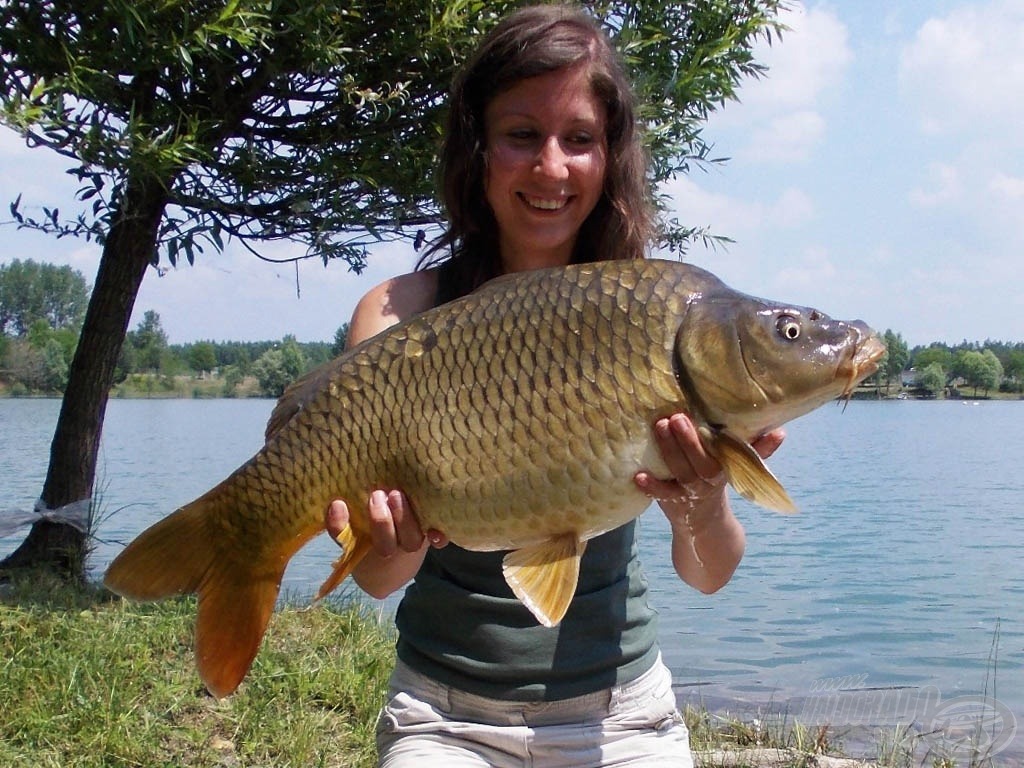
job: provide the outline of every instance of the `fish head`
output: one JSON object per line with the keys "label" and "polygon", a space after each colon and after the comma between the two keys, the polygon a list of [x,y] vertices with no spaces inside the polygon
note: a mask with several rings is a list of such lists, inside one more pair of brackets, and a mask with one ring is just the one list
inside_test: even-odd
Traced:
{"label": "fish head", "polygon": [[817,309],[775,303],[729,291],[694,299],[676,336],[676,375],[699,418],[712,427],[725,429],[746,440],[752,439],[835,398],[849,395],[858,383],[875,371],[886,347],[875,332],[861,321],[837,321]]}

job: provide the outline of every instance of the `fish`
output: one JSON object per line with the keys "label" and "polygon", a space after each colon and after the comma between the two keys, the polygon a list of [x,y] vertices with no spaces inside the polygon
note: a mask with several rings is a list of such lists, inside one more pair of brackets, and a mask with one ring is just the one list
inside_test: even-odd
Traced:
{"label": "fish", "polygon": [[424,530],[437,529],[459,546],[477,551],[505,551],[502,573],[514,593],[544,626],[558,625],[575,593],[581,557],[589,540],[639,516],[652,503],[633,482],[640,469],[667,480],[670,474],[655,444],[653,425],[659,418],[685,411],[697,426],[703,446],[721,462],[727,480],[739,494],[770,509],[792,513],[796,504],[750,445],[757,437],[850,391],[875,370],[886,347],[863,321],[836,321],[818,310],[755,298],[731,289],[710,272],[680,261],[650,259],[605,261],[529,271],[495,278],[468,295],[394,325],[301,378],[285,392],[268,421],[265,446],[222,482],[139,534],[112,562],[104,577],[107,588],[130,599],[151,600],[187,593],[198,594],[195,645],[199,675],[213,696],[227,696],[239,686],[259,651],[289,559],[324,528],[325,511],[332,499],[347,500],[351,521],[338,537],[343,551],[317,595],[322,597],[346,578],[371,548],[366,506],[374,489],[402,489]]}

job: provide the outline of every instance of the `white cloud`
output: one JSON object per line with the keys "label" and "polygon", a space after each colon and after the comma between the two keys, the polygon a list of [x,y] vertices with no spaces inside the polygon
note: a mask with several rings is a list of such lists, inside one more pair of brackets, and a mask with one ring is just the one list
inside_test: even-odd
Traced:
{"label": "white cloud", "polygon": [[770,46],[766,43],[759,43],[754,52],[755,58],[769,66],[768,76],[759,81],[748,83],[740,94],[743,103],[758,110],[783,111],[803,110],[814,106],[825,92],[841,81],[852,58],[846,27],[832,11],[821,7],[807,9],[802,3],[782,13],[778,19],[789,28]]}
{"label": "white cloud", "polygon": [[789,28],[771,45],[762,40],[754,49],[754,58],[768,67],[768,74],[761,79],[744,81],[739,93],[740,104],[730,105],[712,117],[712,124],[723,129],[735,128],[743,132],[744,144],[732,154],[740,160],[762,163],[784,163],[808,159],[825,138],[826,121],[821,112],[823,102],[828,100],[830,92],[841,82],[852,58],[845,27],[831,11],[816,7],[811,9],[797,5],[779,15],[780,21]]}
{"label": "white cloud", "polygon": [[825,134],[825,122],[819,113],[809,110],[802,110],[772,118],[763,126],[754,131],[750,144],[738,154],[742,160],[784,162],[807,159],[814,147],[819,144]]}
{"label": "white cloud", "polygon": [[663,189],[672,200],[671,208],[685,221],[696,226],[709,226],[714,234],[720,234],[736,239],[767,229],[788,229],[801,226],[814,217],[815,205],[806,193],[797,188],[785,188],[770,202],[751,201],[708,191],[702,188],[689,177],[678,177]]}
{"label": "white cloud", "polygon": [[1024,178],[1011,176],[997,171],[992,177],[989,183],[989,189],[998,196],[1002,197],[1008,200],[1024,201]]}
{"label": "white cloud", "polygon": [[962,186],[959,170],[953,165],[938,163],[931,163],[927,170],[927,178],[925,184],[912,189],[909,195],[910,202],[916,206],[924,208],[929,208],[956,201],[960,197]]}
{"label": "white cloud", "polygon": [[918,30],[913,40],[903,50],[900,58],[899,81],[904,96],[917,112],[922,127],[926,132],[936,134],[963,132],[986,135],[993,131],[1019,144],[1021,137],[1020,125],[1024,120],[1024,60],[1024,4],[1017,0],[998,0],[989,3],[963,6],[940,18],[929,19]]}

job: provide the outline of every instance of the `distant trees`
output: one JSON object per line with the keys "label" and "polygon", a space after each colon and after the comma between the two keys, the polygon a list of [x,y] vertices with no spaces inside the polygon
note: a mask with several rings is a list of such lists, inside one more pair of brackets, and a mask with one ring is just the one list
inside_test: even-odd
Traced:
{"label": "distant trees", "polygon": [[9,263],[0,266],[0,333],[15,336],[25,335],[36,321],[43,320],[53,329],[71,328],[77,331],[84,317],[89,295],[88,285],[83,275],[69,266],[59,266],[27,260],[15,259]]}
{"label": "distant trees", "polygon": [[909,360],[909,352],[907,343],[903,340],[902,335],[887,328],[883,335],[883,340],[886,346],[886,352],[880,367],[880,373],[884,374],[886,394],[889,393],[892,380],[896,380],[898,389],[901,385],[901,374],[905,369]]}
{"label": "distant trees", "polygon": [[190,347],[188,354],[188,362],[191,369],[201,374],[213,371],[217,366],[217,361],[215,351],[212,343],[208,342],[197,342]]}
{"label": "distant trees", "polygon": [[[207,340],[172,345],[156,311],[148,310],[135,328],[126,334],[113,381],[121,383],[131,376],[139,377],[133,386],[155,392],[159,383],[163,390],[174,390],[173,377],[191,373],[201,377],[215,372],[224,383],[218,394],[229,397],[244,393],[276,398],[292,380],[313,367],[346,351],[348,322],[337,328],[331,342],[299,342],[291,335],[280,340],[219,342]],[[58,394],[67,386],[71,361],[75,353],[78,329],[90,294],[83,274],[69,267],[17,259],[0,267],[0,379],[14,395],[35,393]],[[903,371],[914,369],[913,387],[926,396],[936,396],[946,388],[971,387],[975,396],[995,390],[1024,393],[1024,342],[963,342],[954,346],[939,342],[910,349],[900,333],[888,328],[882,336],[887,350],[874,381],[890,395],[894,383],[901,390]],[[238,387],[247,379],[250,383],[241,391]]]}
{"label": "distant trees", "polygon": [[[68,383],[70,365],[76,350],[78,334],[89,299],[89,287],[82,273],[69,267],[16,259],[0,267],[0,380],[12,395],[61,394]],[[172,346],[157,311],[147,310],[135,328],[126,333],[115,371],[115,384],[137,376],[132,385],[148,393],[174,389],[173,376],[190,372],[201,376],[217,370],[225,381],[221,394],[232,397],[246,377],[255,376],[261,396],[278,397],[289,383],[307,370],[345,351],[349,324],[345,323],[335,331],[333,342],[298,342],[293,335],[280,340],[215,342],[206,340]]]}
{"label": "distant trees", "polygon": [[262,394],[273,397],[280,397],[287,385],[300,376],[306,368],[306,361],[301,349],[293,336],[286,336],[280,345],[266,351],[253,365],[253,373],[257,378]]}
{"label": "distant trees", "polygon": [[0,267],[0,373],[13,384],[15,393],[34,391],[53,393],[62,391],[67,384],[69,366],[75,350],[78,332],[88,299],[88,286],[83,274],[69,267],[16,259]]}
{"label": "distant trees", "polygon": [[925,371],[931,371],[928,376],[934,376],[934,371],[941,371],[944,377],[943,387],[935,389],[949,388],[954,392],[960,386],[970,387],[976,397],[981,390],[986,394],[997,389],[1006,392],[1024,393],[1024,342],[1013,343],[988,340],[984,342],[963,342],[955,346],[938,343],[916,348],[910,354],[910,365],[916,372],[915,386],[927,389],[921,381]]}

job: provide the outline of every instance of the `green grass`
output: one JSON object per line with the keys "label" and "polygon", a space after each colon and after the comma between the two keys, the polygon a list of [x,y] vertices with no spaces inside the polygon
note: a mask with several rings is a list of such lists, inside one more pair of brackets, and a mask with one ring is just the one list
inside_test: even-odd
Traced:
{"label": "green grass", "polygon": [[0,763],[8,768],[90,768],[102,766],[333,766],[351,768],[375,764],[373,729],[393,659],[393,633],[360,607],[330,602],[312,609],[286,608],[276,613],[260,653],[246,681],[235,694],[221,702],[209,696],[198,679],[192,657],[193,601],[181,599],[152,604],[135,604],[112,598],[102,590],[49,586],[36,580],[5,588],[0,601]]}

